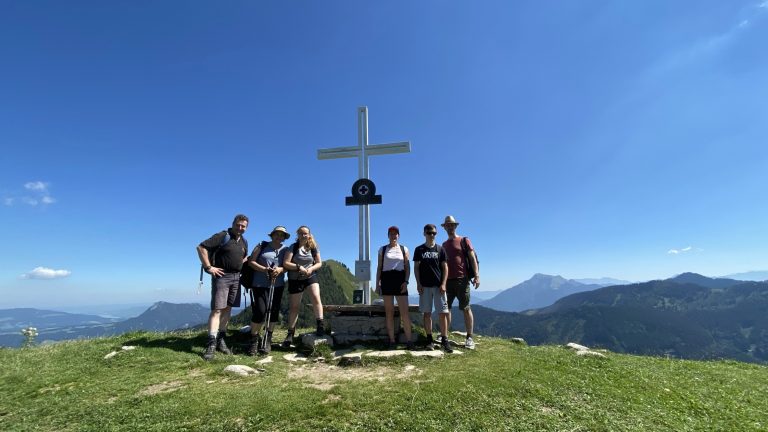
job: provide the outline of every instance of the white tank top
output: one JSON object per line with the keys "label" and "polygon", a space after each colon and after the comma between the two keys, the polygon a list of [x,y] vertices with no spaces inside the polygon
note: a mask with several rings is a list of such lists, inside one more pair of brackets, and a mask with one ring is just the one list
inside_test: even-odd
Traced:
{"label": "white tank top", "polygon": [[[390,247],[388,245],[382,248],[388,248],[384,256],[382,267],[382,271],[393,271],[391,270],[404,271],[404,257],[401,250],[400,245],[394,247]],[[408,247],[402,246],[405,250],[408,254]],[[381,249],[379,254],[381,257]]]}

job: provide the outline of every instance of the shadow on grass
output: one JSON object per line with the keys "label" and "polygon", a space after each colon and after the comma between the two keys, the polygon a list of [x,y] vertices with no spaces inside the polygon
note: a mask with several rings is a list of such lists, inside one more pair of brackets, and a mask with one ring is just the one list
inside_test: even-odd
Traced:
{"label": "shadow on grass", "polygon": [[[124,335],[127,339],[124,343],[126,345],[134,345],[146,348],[164,348],[179,352],[190,353],[194,353],[200,355],[204,352],[208,340],[208,336],[207,332],[191,332],[187,331],[160,333],[140,332],[131,332]],[[225,340],[229,347],[235,355],[246,355],[250,342],[250,335],[231,330]]]}

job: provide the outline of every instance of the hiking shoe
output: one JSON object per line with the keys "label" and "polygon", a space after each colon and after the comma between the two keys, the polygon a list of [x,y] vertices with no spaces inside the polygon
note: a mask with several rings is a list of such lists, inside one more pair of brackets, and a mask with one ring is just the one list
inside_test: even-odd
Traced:
{"label": "hiking shoe", "polygon": [[434,341],[432,335],[433,334],[428,334],[427,337],[427,339],[425,347],[426,350],[434,350],[434,345],[433,347]]}
{"label": "hiking shoe", "polygon": [[217,337],[216,342],[216,350],[226,355],[232,355],[232,352],[228,347],[224,339],[224,335]]}
{"label": "hiking shoe", "polygon": [[288,334],[284,340],[281,345],[282,348],[290,348],[293,341],[294,331],[289,330]]}
{"label": "hiking shoe", "polygon": [[411,351],[415,349],[413,342],[409,341],[406,344],[406,350],[407,350]]}
{"label": "hiking shoe", "polygon": [[466,339],[465,344],[465,348],[472,350],[475,349],[475,344],[471,336],[468,336]]}
{"label": "hiking shoe", "polygon": [[391,351],[395,349],[396,348],[395,343],[391,341],[387,341],[385,345],[385,350],[387,351]]}
{"label": "hiking shoe", "polygon": [[261,338],[259,334],[255,334],[257,335],[251,335],[250,345],[249,346],[248,351],[248,355],[251,356],[257,356]]}
{"label": "hiking shoe", "polygon": [[321,337],[325,335],[325,332],[324,323],[322,319],[318,319],[317,321],[316,336]]}
{"label": "hiking shoe", "polygon": [[217,338],[214,336],[209,336],[205,352],[204,351],[203,358],[204,360],[209,361],[213,359],[214,358],[217,342]]}
{"label": "hiking shoe", "polygon": [[454,351],[452,350],[450,342],[447,337],[443,336],[441,342],[442,349],[447,353],[451,353]]}

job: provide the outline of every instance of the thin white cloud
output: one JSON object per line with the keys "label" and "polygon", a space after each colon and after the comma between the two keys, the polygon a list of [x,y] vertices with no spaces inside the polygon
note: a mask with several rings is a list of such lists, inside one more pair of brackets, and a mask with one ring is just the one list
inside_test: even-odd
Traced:
{"label": "thin white cloud", "polygon": [[24,185],[25,189],[29,190],[34,191],[46,192],[48,187],[48,183],[40,181],[36,181],[32,182],[28,182]]}
{"label": "thin white cloud", "polygon": [[55,198],[51,196],[49,189],[50,183],[42,181],[31,181],[23,184],[23,191],[9,194],[2,198],[4,206],[13,206],[18,203],[25,204],[29,206],[39,206],[43,207],[58,202]]}
{"label": "thin white cloud", "polygon": [[709,56],[726,49],[732,44],[734,39],[744,32],[750,27],[768,11],[768,0],[764,0],[758,4],[752,4],[743,10],[742,15],[745,16],[725,30],[721,32],[704,36],[693,44],[675,52],[663,59],[650,70],[652,77],[680,68],[695,62],[704,57]]}
{"label": "thin white cloud", "polygon": [[44,267],[37,267],[30,272],[20,275],[20,279],[41,279],[46,280],[55,279],[59,279],[67,277],[72,273],[68,270],[56,270]]}
{"label": "thin white cloud", "polygon": [[683,248],[677,249],[671,249],[667,251],[667,254],[674,255],[678,255],[687,253],[692,252],[700,252],[704,250],[700,248],[695,248],[691,246],[688,246]]}

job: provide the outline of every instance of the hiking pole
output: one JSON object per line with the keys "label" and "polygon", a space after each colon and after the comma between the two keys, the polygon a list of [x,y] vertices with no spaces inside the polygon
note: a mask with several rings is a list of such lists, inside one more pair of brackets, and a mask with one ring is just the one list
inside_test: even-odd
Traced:
{"label": "hiking pole", "polygon": [[201,266],[200,271],[200,275],[199,282],[196,293],[198,295],[200,295],[202,291],[203,284],[203,277],[204,269],[202,265]]}
{"label": "hiking pole", "polygon": [[[270,285],[268,290],[267,301],[264,326],[265,328],[265,335],[260,342],[261,342],[261,349],[265,351],[268,341],[269,328],[271,317],[271,310],[273,301],[274,291],[276,279],[276,275],[274,275],[270,271]],[[272,264],[270,264],[270,269],[274,268]]]}

